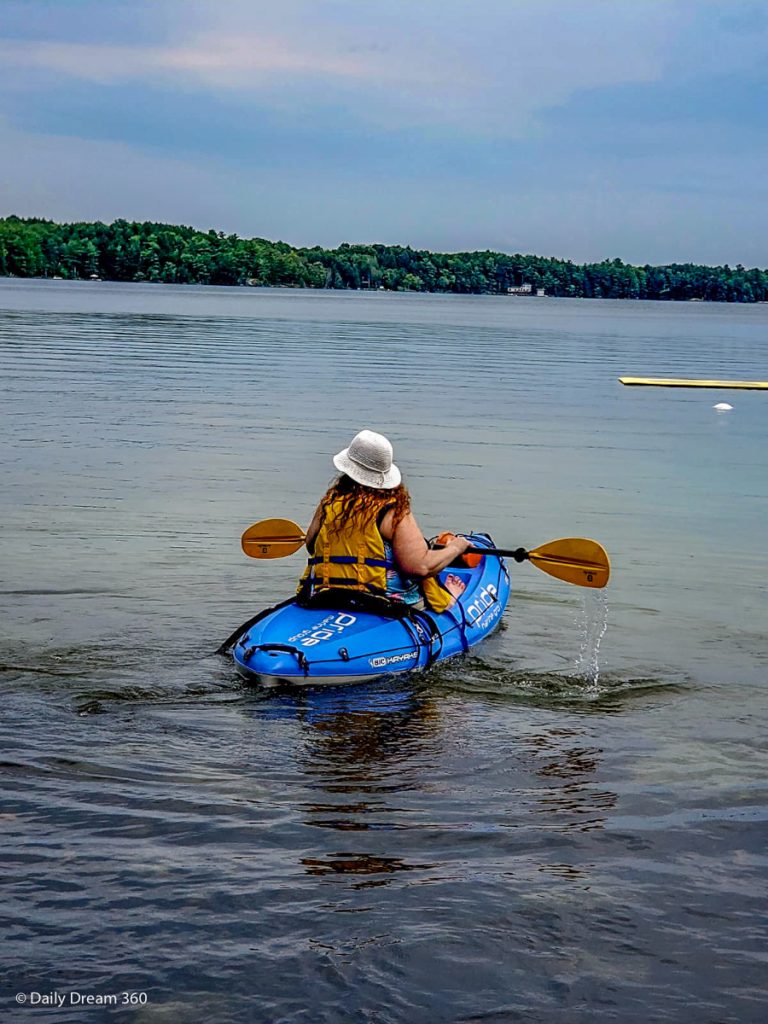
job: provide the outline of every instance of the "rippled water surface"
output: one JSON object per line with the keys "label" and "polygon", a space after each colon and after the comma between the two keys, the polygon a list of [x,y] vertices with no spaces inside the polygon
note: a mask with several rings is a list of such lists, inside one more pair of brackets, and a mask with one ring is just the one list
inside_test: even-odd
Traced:
{"label": "rippled water surface", "polygon": [[[3,901],[2,1020],[401,1024],[645,1021],[741,1024],[766,1020],[766,734],[768,730],[768,393],[621,388],[619,374],[766,379],[768,307],[131,286],[3,281],[0,285],[1,560],[0,751]],[[592,536],[609,548],[615,570],[607,592],[582,592],[525,566],[513,568],[513,597],[500,630],[473,654],[417,677],[327,691],[267,692],[245,686],[213,651],[237,623],[289,592],[302,561],[247,561],[238,536],[254,520],[282,515],[305,523],[333,470],[328,459],[364,425],[391,435],[424,531],[487,529],[501,546],[532,546],[562,535]],[[77,1005],[73,994],[102,996],[146,992],[145,1005]],[[59,1009],[41,1001],[55,992],[65,1001]]]}

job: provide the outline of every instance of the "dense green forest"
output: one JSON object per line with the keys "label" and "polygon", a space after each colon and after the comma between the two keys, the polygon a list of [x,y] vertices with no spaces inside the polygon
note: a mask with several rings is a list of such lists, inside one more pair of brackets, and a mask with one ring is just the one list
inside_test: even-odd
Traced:
{"label": "dense green forest", "polygon": [[0,276],[39,277],[227,285],[264,285],[297,287],[506,294],[508,289],[527,284],[552,296],[752,302],[768,300],[768,271],[725,266],[713,267],[689,264],[631,266],[618,259],[586,264],[536,256],[490,252],[436,253],[399,246],[343,244],[336,249],[294,248],[288,244],[166,224],[129,222],[57,224],[40,218],[0,217]]}

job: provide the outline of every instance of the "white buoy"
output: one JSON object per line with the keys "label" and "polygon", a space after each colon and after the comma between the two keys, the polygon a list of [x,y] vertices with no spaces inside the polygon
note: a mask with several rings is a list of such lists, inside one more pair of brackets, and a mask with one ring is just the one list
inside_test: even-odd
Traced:
{"label": "white buoy", "polygon": [[733,409],[732,405],[724,402],[714,404],[713,408],[718,411],[729,411]]}

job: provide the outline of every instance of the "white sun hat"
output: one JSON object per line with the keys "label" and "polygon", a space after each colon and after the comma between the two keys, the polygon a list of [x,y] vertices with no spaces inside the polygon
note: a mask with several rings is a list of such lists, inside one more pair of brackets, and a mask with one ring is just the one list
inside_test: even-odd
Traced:
{"label": "white sun hat", "polygon": [[393,448],[388,439],[382,435],[369,430],[362,430],[353,439],[348,448],[344,449],[333,457],[333,463],[338,470],[364,486],[376,489],[393,489],[401,483],[401,472],[393,462]]}

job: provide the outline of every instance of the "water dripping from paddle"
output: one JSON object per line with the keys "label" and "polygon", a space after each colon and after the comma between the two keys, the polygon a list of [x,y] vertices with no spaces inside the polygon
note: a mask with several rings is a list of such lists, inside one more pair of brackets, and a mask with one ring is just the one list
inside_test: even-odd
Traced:
{"label": "water dripping from paddle", "polygon": [[608,605],[606,591],[601,589],[581,591],[581,606],[576,615],[575,623],[581,637],[579,650],[573,668],[574,674],[582,678],[589,683],[591,688],[597,689],[599,680],[599,657],[600,645],[607,630],[608,620]]}

